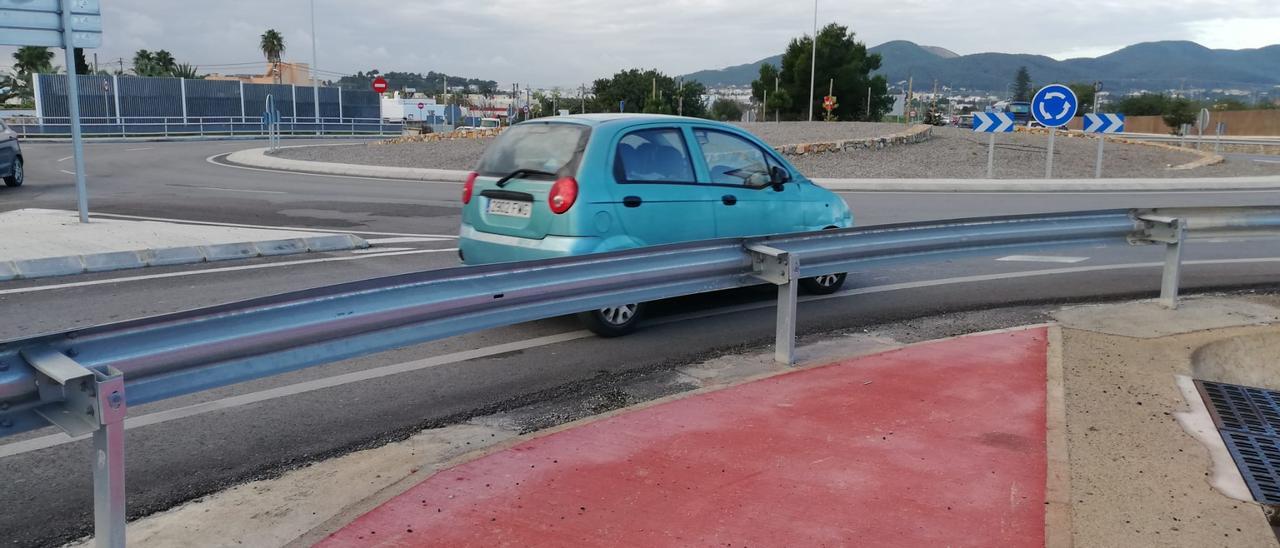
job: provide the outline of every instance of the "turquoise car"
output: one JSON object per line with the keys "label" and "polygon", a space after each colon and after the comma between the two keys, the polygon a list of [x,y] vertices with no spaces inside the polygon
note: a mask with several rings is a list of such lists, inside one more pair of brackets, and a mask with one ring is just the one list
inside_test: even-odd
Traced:
{"label": "turquoise car", "polygon": [[[769,146],[736,126],[701,119],[643,114],[592,114],[547,118],[513,125],[492,143],[464,184],[459,250],[463,263],[471,265],[578,255],[684,241],[810,231],[853,226],[852,212],[839,196],[809,181]],[[607,337],[631,332],[643,313],[643,303],[632,303],[581,314],[589,329]],[[844,284],[845,274],[806,279],[801,284],[809,293],[834,293]]]}

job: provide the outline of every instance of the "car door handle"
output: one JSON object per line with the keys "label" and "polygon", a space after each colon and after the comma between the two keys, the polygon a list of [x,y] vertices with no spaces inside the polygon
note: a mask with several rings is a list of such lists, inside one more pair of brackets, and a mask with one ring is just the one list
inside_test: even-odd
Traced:
{"label": "car door handle", "polygon": [[737,200],[736,196],[732,195],[722,195],[722,201],[725,205],[732,206],[736,204]]}
{"label": "car door handle", "polygon": [[627,196],[623,198],[622,202],[625,207],[632,208],[639,207],[643,202],[642,198],[638,196]]}

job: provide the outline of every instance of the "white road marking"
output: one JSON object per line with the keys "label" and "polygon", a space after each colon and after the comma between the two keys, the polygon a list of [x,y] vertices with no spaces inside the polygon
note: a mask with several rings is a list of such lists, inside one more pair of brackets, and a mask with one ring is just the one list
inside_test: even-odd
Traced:
{"label": "white road marking", "polygon": [[1088,260],[1088,257],[1049,256],[1033,255],[1011,255],[1009,256],[994,259],[998,261],[1013,262],[1035,262],[1072,264],[1082,262]]}
{"label": "white road marking", "polygon": [[[333,376],[225,398],[139,416],[126,418],[125,423],[126,430],[165,422],[275,399],[378,378],[544,346],[594,336],[588,331],[580,330],[453,353]],[[64,433],[57,433],[0,446],[0,458],[11,456],[56,446],[91,437],[87,435],[73,438]]]}
{"label": "white road marking", "polygon": [[7,289],[0,290],[0,295],[19,294],[70,288],[102,285],[127,282],[188,276],[246,270],[253,270],[309,264],[346,261],[415,254],[450,252],[456,252],[458,248],[443,248],[395,252],[375,253],[360,255],[323,258],[226,267],[148,275],[135,276],[41,286]]}
{"label": "white road marking", "polygon": [[1280,160],[1262,159],[1253,159],[1254,162],[1265,163],[1280,163]]}
{"label": "white road marking", "polygon": [[73,158],[75,156],[68,156],[59,159],[55,162],[62,162]]}
{"label": "white road marking", "polygon": [[216,222],[153,217],[106,213],[93,213],[91,217],[103,217],[168,222],[172,222],[184,224],[266,229],[327,233],[337,232],[341,233],[362,234],[385,236],[420,237],[427,238],[458,239],[457,235],[422,234],[366,231],[336,228],[295,227],[289,226],[277,226]]}
{"label": "white road marking", "polygon": [[134,148],[126,149],[126,151],[139,151],[152,150],[155,148],[153,147],[143,147],[139,148]]}
{"label": "white road marking", "polygon": [[411,243],[420,242],[430,242],[446,240],[450,238],[434,237],[390,237],[388,238],[366,239],[370,244],[378,245],[383,244]]}
{"label": "white road marking", "polygon": [[76,173],[72,171],[62,170],[60,169],[59,171],[66,174],[71,175],[76,175]]}
{"label": "white road marking", "polygon": [[416,248],[399,247],[385,248],[375,248],[371,247],[371,248],[351,250],[351,253],[356,254],[368,254],[390,252],[411,250]]}
{"label": "white road marking", "polygon": [[218,162],[214,159],[220,157],[232,154],[228,152],[216,154],[206,158],[206,162],[222,167],[281,174],[318,177],[397,182],[413,184],[433,184],[459,186],[465,184],[461,182],[417,180],[390,178],[362,177],[313,173],[295,171],[264,169]]}
{"label": "white road marking", "polygon": [[[216,187],[200,186],[194,186],[190,187],[184,186],[186,188],[194,188],[208,190],[251,193],[272,194],[287,194],[286,192],[274,191],[243,189],[236,189]],[[180,185],[166,185],[169,186],[182,186]]]}
{"label": "white road marking", "polygon": [[[129,418],[125,422],[126,429],[130,429],[242,406],[317,390],[486,357],[519,350],[524,350],[591,337],[589,331],[573,331],[422,359],[308,381]],[[910,289],[1026,277],[1114,270],[1163,267],[1162,261],[1081,267],[1071,267],[1009,273],[969,276],[901,283],[845,290],[829,295],[802,297],[799,302],[810,302]],[[88,437],[72,438],[63,432],[0,446],[0,458],[57,446]],[[650,325],[660,325],[776,307],[775,302],[761,302],[669,317],[646,323]],[[1280,257],[1187,261],[1183,265],[1206,265],[1280,262]]]}

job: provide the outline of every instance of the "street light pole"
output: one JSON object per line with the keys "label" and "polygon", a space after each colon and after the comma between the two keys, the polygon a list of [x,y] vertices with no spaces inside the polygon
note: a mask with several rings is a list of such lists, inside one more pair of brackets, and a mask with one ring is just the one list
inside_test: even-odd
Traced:
{"label": "street light pole", "polygon": [[816,72],[816,48],[818,36],[817,33],[817,20],[818,0],[814,0],[814,7],[813,46],[811,54],[811,79],[808,121],[813,122],[813,112]]}
{"label": "street light pole", "polygon": [[314,118],[316,125],[316,135],[322,134],[320,123],[320,108],[318,78],[315,20],[315,0],[311,0],[310,4],[311,12],[312,58],[311,72],[312,78],[313,96]]}

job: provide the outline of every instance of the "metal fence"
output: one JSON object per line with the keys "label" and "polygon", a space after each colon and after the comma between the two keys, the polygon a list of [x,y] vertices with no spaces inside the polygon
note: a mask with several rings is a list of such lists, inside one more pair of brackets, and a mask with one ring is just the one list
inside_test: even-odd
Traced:
{"label": "metal fence", "polygon": [[[263,117],[215,116],[136,117],[81,117],[81,132],[86,138],[103,137],[266,136],[268,129]],[[317,123],[313,117],[282,117],[278,127],[279,134],[287,136],[335,136],[360,135],[378,136],[401,135],[404,123],[385,121],[380,118],[323,118]],[[70,119],[66,117],[16,117],[4,120],[22,138],[52,138],[71,137]]]}
{"label": "metal fence", "polygon": [[798,280],[807,277],[888,266],[905,261],[944,261],[971,255],[1044,251],[1069,246],[1122,244],[1167,246],[1161,297],[1167,306],[1176,306],[1182,244],[1187,237],[1280,235],[1280,207],[1103,211],[942,221],[748,238],[708,240],[577,257],[429,271],[330,286],[174,314],[0,343],[0,438],[53,424],[73,436],[92,434],[94,446],[95,528],[99,545],[124,546],[123,420],[127,407],[488,328],[605,307],[768,283],[778,285],[776,360],[790,364],[794,350]]}
{"label": "metal fence", "polygon": [[[233,117],[249,118],[262,116],[264,100],[269,94],[274,97],[279,111],[286,117],[315,117],[313,87],[282,84],[251,84],[235,81],[95,75],[78,75],[81,116],[88,118],[124,118]],[[378,94],[368,91],[320,87],[320,115],[324,118],[379,118],[381,114]],[[68,114],[67,75],[41,74],[34,79],[37,116],[43,118],[66,118]]]}

